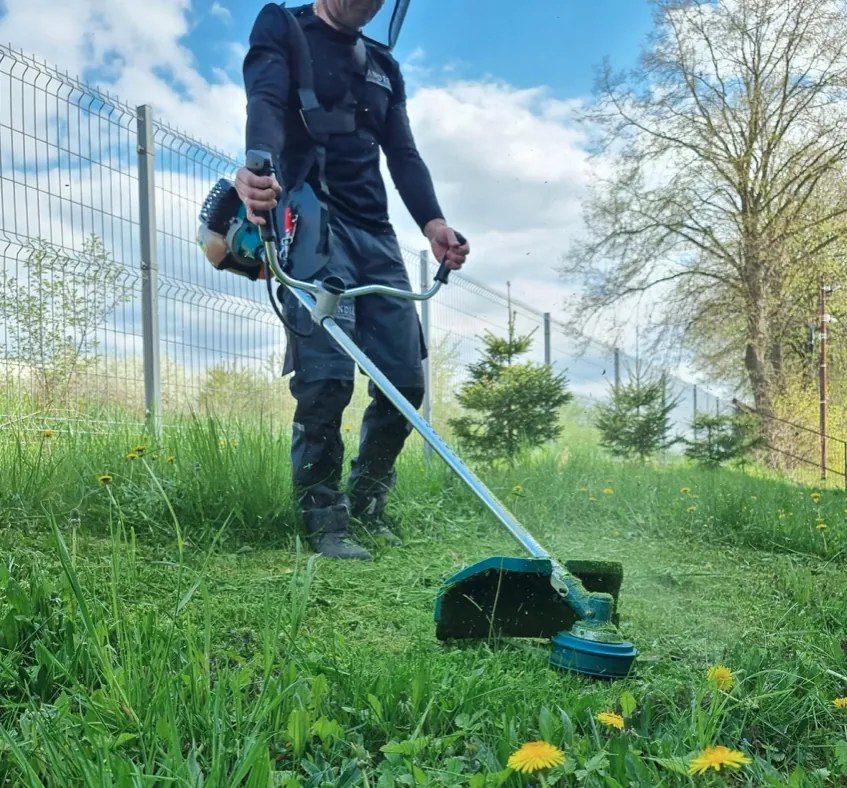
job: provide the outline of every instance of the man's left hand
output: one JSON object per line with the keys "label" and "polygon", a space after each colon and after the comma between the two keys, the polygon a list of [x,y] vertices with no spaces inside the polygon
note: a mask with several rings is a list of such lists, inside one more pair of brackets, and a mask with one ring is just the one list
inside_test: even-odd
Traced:
{"label": "man's left hand", "polygon": [[445,262],[449,269],[456,270],[462,267],[470,250],[467,241],[460,243],[454,230],[444,222],[435,220],[428,224],[424,231],[430,241],[433,254],[439,263]]}

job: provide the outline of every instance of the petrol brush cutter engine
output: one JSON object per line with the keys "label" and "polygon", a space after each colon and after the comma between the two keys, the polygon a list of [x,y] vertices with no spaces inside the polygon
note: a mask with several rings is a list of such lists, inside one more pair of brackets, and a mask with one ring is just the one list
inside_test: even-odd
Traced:
{"label": "petrol brush cutter engine", "polygon": [[[315,217],[289,207],[284,208],[282,238],[278,238],[273,215],[265,216],[265,224],[259,227],[247,222],[243,206],[229,183],[220,180],[202,208],[199,240],[209,260],[219,269],[229,269],[253,279],[264,278],[277,280],[308,310],[312,318],[360,368],[528,553],[530,558],[499,556],[486,558],[445,579],[438,591],[435,606],[436,636],[443,641],[468,638],[509,637],[549,638],[551,642],[550,666],[596,677],[617,678],[628,676],[637,655],[635,647],[621,636],[617,626],[617,603],[623,569],[619,563],[587,561],[558,562],[515,519],[333,319],[340,300],[374,293],[419,301],[431,298],[448,280],[450,272],[443,260],[428,291],[418,294],[375,284],[348,289],[338,276],[312,282],[293,278],[287,271],[292,244],[304,243],[298,228],[313,225]],[[246,167],[258,175],[273,174],[272,157],[261,151],[247,151]]]}
{"label": "petrol brush cutter engine", "polygon": [[196,240],[210,263],[219,270],[227,270],[255,281],[263,272],[262,254],[264,245],[257,226],[247,220],[246,209],[233,184],[225,178],[221,178],[208,194],[200,212],[200,220]]}

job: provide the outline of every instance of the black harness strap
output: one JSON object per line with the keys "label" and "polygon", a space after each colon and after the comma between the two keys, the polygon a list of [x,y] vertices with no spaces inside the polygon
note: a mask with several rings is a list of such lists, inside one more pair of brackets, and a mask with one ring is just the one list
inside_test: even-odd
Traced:
{"label": "black harness strap", "polygon": [[[292,71],[300,105],[300,116],[306,131],[315,144],[302,164],[295,181],[296,186],[302,184],[316,163],[321,189],[326,194],[330,194],[325,175],[326,145],[331,135],[354,133],[357,129],[357,117],[358,103],[349,85],[340,102],[327,109],[320,104],[315,93],[311,51],[299,20],[306,7],[302,8],[296,14],[282,5],[283,9],[289,16],[292,48]],[[363,82],[367,71],[368,57],[366,45],[360,36],[353,46],[354,75]]]}

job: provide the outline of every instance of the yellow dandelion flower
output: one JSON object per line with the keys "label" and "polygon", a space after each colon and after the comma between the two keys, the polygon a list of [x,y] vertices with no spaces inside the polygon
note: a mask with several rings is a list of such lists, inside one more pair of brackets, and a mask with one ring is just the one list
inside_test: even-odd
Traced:
{"label": "yellow dandelion flower", "polygon": [[689,513],[692,513],[696,511],[696,506],[692,506],[694,505],[687,507],[686,511]]}
{"label": "yellow dandelion flower", "polygon": [[147,448],[143,445],[138,445],[134,447],[132,451],[137,454],[142,454],[146,449]]}
{"label": "yellow dandelion flower", "polygon": [[512,488],[512,493],[515,495],[520,495],[523,493],[524,489],[521,484],[517,484]]}
{"label": "yellow dandelion flower", "polygon": [[52,429],[45,429],[40,432],[40,437],[45,438],[50,438],[54,437],[55,433]]}
{"label": "yellow dandelion flower", "polygon": [[610,487],[606,487],[602,491],[604,495],[610,495],[614,494],[614,489]]}
{"label": "yellow dandelion flower", "polygon": [[175,460],[175,458],[173,455],[166,457],[166,462],[169,464],[173,464]]}
{"label": "yellow dandelion flower", "polygon": [[685,494],[689,494],[690,492],[690,488],[686,486],[680,488],[680,493]]}
{"label": "yellow dandelion flower", "polygon": [[707,679],[713,686],[720,690],[727,691],[731,689],[734,684],[735,679],[734,675],[730,669],[723,665],[720,664],[710,667],[707,673]]}
{"label": "yellow dandelion flower", "polygon": [[813,492],[809,494],[813,501],[819,501],[821,497],[821,493],[817,492]]}
{"label": "yellow dandelion flower", "polygon": [[102,484],[110,484],[113,478],[110,474],[104,474],[97,477],[99,482]]}
{"label": "yellow dandelion flower", "polygon": [[614,727],[620,730],[624,729],[625,722],[623,717],[615,713],[608,713],[604,712],[595,715],[596,719],[600,722],[611,727]]}
{"label": "yellow dandelion flower", "polygon": [[563,764],[565,760],[563,752],[553,745],[543,741],[535,741],[526,743],[509,757],[507,767],[514,770],[528,774],[543,769],[549,768]]}
{"label": "yellow dandelion flower", "polygon": [[841,697],[835,698],[832,702],[834,707],[838,709],[843,711],[847,711],[847,696]]}
{"label": "yellow dandelion flower", "polygon": [[133,460],[138,459],[138,454],[134,452],[131,452],[126,455],[126,459]]}
{"label": "yellow dandelion flower", "polygon": [[742,752],[730,749],[722,745],[706,747],[701,753],[692,759],[689,765],[689,774],[703,774],[710,768],[719,771],[724,766],[735,769],[739,768],[744,764],[750,763],[751,759]]}
{"label": "yellow dandelion flower", "polygon": [[820,522],[816,524],[816,529],[821,530],[823,530],[827,528],[827,527],[826,523],[822,522]]}

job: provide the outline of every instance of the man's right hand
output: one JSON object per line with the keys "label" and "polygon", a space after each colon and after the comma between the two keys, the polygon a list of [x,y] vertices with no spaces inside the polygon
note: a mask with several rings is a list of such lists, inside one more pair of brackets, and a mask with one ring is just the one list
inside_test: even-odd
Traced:
{"label": "man's right hand", "polygon": [[245,167],[241,167],[236,173],[235,184],[236,191],[246,207],[247,219],[257,225],[265,225],[265,220],[262,215],[274,209],[277,205],[277,198],[282,190],[274,175],[266,176],[258,176]]}

